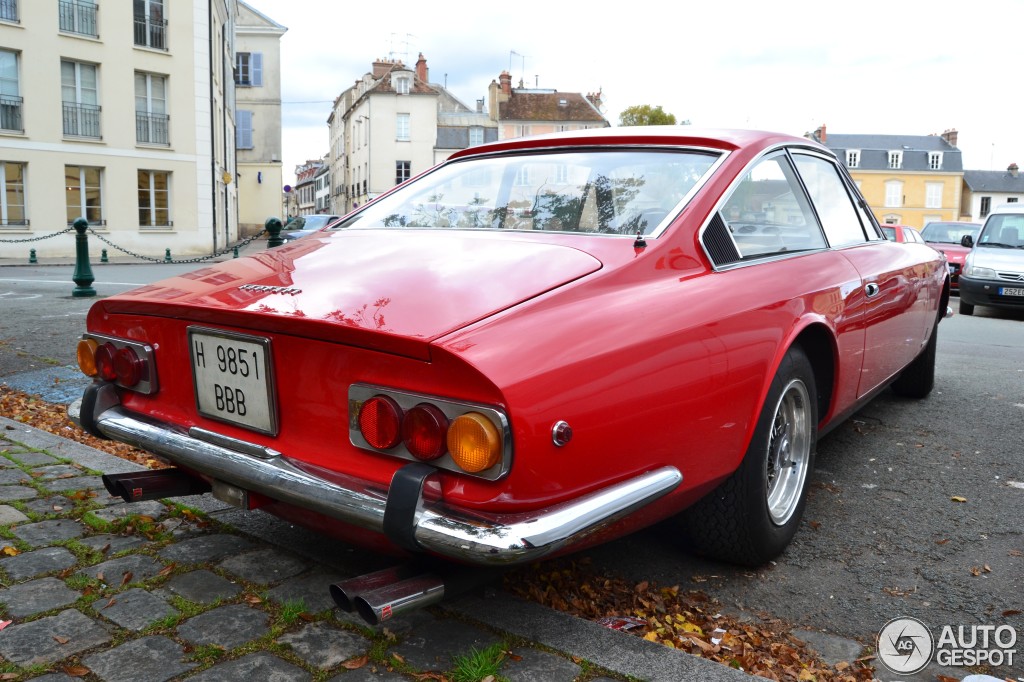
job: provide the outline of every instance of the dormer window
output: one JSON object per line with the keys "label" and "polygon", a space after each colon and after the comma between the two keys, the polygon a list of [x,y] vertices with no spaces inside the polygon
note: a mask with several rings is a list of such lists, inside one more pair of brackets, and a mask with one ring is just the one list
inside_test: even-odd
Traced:
{"label": "dormer window", "polygon": [[930,170],[940,170],[942,167],[942,160],[943,156],[942,152],[930,152],[928,156],[928,164]]}
{"label": "dormer window", "polygon": [[902,150],[894,150],[888,152],[888,169],[902,169],[902,157],[903,153]]}
{"label": "dormer window", "polygon": [[394,76],[394,88],[397,94],[409,94],[411,85],[411,79],[406,75]]}
{"label": "dormer window", "polygon": [[860,159],[860,150],[847,150],[846,157],[846,164],[848,168],[858,168]]}

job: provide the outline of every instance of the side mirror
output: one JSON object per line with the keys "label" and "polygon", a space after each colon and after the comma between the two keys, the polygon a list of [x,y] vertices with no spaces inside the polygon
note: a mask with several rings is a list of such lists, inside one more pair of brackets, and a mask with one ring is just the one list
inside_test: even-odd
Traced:
{"label": "side mirror", "polygon": [[961,245],[968,248],[973,248],[974,244],[974,239],[971,234],[967,234],[962,237],[961,241]]}

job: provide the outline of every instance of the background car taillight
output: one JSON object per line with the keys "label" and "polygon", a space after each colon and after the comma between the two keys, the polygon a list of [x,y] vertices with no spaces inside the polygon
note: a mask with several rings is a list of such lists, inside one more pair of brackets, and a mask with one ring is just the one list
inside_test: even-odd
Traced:
{"label": "background car taillight", "polygon": [[94,334],[86,334],[78,342],[76,352],[79,367],[85,375],[104,381],[113,382],[121,386],[143,394],[152,394],[156,392],[157,387],[153,348],[147,344]]}
{"label": "background car taillight", "polygon": [[350,440],[355,445],[404,459],[427,462],[439,468],[472,475],[489,480],[497,480],[509,472],[512,450],[508,421],[503,412],[492,407],[415,394],[374,386],[356,384],[349,387],[349,402],[352,418],[350,425]]}

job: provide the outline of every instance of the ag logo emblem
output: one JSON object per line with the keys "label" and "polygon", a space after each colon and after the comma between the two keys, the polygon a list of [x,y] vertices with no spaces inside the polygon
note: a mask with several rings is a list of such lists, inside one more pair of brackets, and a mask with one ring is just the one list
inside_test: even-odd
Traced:
{"label": "ag logo emblem", "polygon": [[904,617],[891,620],[880,630],[877,639],[877,648],[878,658],[885,667],[895,674],[907,675],[916,673],[923,669],[930,661],[934,650],[934,642],[931,632],[921,621],[914,618]]}

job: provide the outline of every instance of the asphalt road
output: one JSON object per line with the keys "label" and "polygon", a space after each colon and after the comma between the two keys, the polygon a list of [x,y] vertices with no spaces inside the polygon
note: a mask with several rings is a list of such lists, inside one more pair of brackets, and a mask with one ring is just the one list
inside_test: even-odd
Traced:
{"label": "asphalt road", "polygon": [[[819,443],[817,465],[803,527],[790,548],[776,563],[751,571],[697,559],[682,546],[670,522],[588,552],[598,570],[635,579],[705,591],[732,612],[766,613],[803,628],[824,631],[870,643],[886,621],[901,616],[915,616],[931,627],[1010,624],[1020,633],[1016,649],[1024,656],[1024,453],[1024,315],[978,308],[975,316],[955,316],[940,323],[936,389],[925,401],[904,400],[886,392]],[[0,380],[21,390],[78,396],[82,380],[74,369],[74,347],[93,299],[72,298],[71,266],[0,267]],[[95,286],[101,296],[186,270],[191,266],[154,264],[94,266]],[[1001,672],[1019,674],[1016,666]]]}

